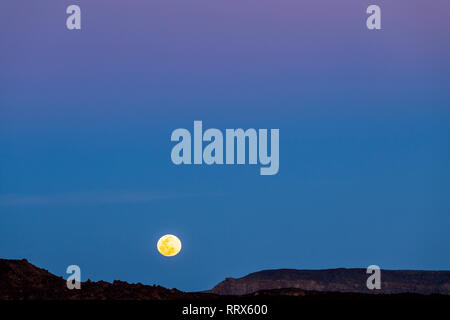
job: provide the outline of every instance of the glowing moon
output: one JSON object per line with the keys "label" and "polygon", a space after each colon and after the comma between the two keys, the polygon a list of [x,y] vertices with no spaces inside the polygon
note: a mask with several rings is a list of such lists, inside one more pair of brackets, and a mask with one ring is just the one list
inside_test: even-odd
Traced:
{"label": "glowing moon", "polygon": [[168,234],[163,236],[158,240],[157,244],[157,248],[160,253],[164,256],[170,257],[173,256],[177,255],[180,251],[182,246],[181,243],[180,239],[174,235]]}

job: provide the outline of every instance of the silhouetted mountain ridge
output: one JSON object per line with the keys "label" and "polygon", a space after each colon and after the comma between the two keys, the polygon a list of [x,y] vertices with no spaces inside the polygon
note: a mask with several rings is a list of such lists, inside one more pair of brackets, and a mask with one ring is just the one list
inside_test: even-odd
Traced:
{"label": "silhouetted mountain ridge", "polygon": [[112,283],[102,281],[94,282],[89,280],[81,283],[81,290],[69,290],[66,284],[66,280],[61,277],[56,276],[44,269],[39,268],[33,265],[26,260],[10,260],[0,259],[0,300],[166,300],[183,299],[191,295],[175,289],[169,289],[159,286],[151,286],[139,284],[130,284],[126,282],[116,280]]}
{"label": "silhouetted mountain ridge", "polygon": [[[199,293],[191,292],[183,292],[176,289],[169,289],[156,285],[131,284],[123,281],[116,280],[111,283],[103,281],[94,282],[89,280],[81,283],[81,290],[69,290],[66,285],[66,280],[31,264],[26,260],[12,260],[0,259],[0,300],[146,300],[159,301],[163,300],[180,301],[213,301],[252,302],[263,299],[336,299],[352,299],[356,297],[362,299],[370,299],[375,296],[361,293],[372,293],[365,287],[367,276],[364,269],[297,270],[288,269],[272,270],[266,270],[253,273],[239,279],[229,278],[220,283],[208,292]],[[384,299],[402,299],[406,295],[392,295],[388,293],[408,293],[407,297],[414,296],[420,298],[419,294],[437,294],[450,295],[450,271],[396,271],[382,270],[383,289],[375,293],[384,293],[378,296]]]}
{"label": "silhouetted mountain ridge", "polygon": [[259,271],[237,279],[233,278],[227,278],[208,292],[217,294],[232,295],[243,295],[262,290],[268,290],[288,288],[295,288],[308,291],[343,292],[362,293],[381,293],[388,294],[407,293],[430,294],[450,294],[450,271],[393,270],[381,270],[381,290],[369,290],[366,285],[367,278],[371,275],[366,273],[366,269],[358,268],[348,269],[344,268],[336,269],[312,270],[280,269]]}

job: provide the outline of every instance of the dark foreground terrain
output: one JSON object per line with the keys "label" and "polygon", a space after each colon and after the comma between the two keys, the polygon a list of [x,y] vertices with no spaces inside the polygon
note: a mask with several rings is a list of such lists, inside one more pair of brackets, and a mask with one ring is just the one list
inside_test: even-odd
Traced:
{"label": "dark foreground terrain", "polygon": [[[410,313],[423,303],[450,305],[449,285],[450,281],[450,272],[404,271],[392,271],[386,277],[389,282],[388,292],[403,292],[401,293],[365,293],[360,281],[364,285],[367,278],[364,269],[339,269],[318,271],[276,270],[258,272],[239,279],[228,278],[208,292],[189,293],[153,285],[131,284],[120,281],[110,283],[102,281],[94,282],[90,281],[82,282],[80,291],[67,289],[65,280],[33,265],[26,260],[8,260],[0,259],[0,308],[11,307],[15,313],[26,311],[52,313],[58,315],[69,310],[72,315],[81,315],[88,309],[94,308],[93,314],[112,313],[116,315],[138,313],[161,314],[171,319],[197,319],[201,318],[230,319],[238,319],[249,316],[249,310],[256,310],[255,305],[266,306],[267,314],[251,315],[252,318],[265,319],[289,318],[308,310],[318,315],[339,312],[350,314],[361,315],[360,309],[370,310],[371,314],[381,313],[384,306],[396,306],[401,314]],[[214,318],[209,314],[195,314],[201,310],[205,311],[207,307],[215,308]]]}
{"label": "dark foreground terrain", "polygon": [[381,275],[382,285],[380,290],[369,290],[366,285],[367,278],[371,275],[366,274],[366,269],[342,269],[312,270],[298,270],[290,269],[268,270],[252,273],[239,279],[227,278],[208,292],[219,294],[230,295],[243,295],[262,290],[267,290],[289,288],[296,288],[308,291],[379,294],[390,294],[413,293],[425,295],[435,294],[450,295],[450,271],[393,270],[381,270]]}
{"label": "dark foreground terrain", "polygon": [[183,292],[176,289],[169,289],[155,285],[131,284],[121,281],[115,281],[111,283],[103,281],[94,282],[90,281],[82,282],[80,290],[68,290],[66,284],[66,280],[31,264],[26,260],[10,260],[0,259],[0,300],[188,300],[193,299],[212,300],[235,299],[244,298],[248,299],[279,296],[294,298],[308,298],[321,299],[332,296],[344,299],[358,297],[368,299],[381,299],[385,296],[393,297],[450,295],[450,271],[398,271],[382,270],[382,290],[368,290],[366,286],[367,275],[365,269],[296,270],[285,269],[277,270],[269,270],[253,273],[239,279],[227,278],[212,289],[201,293]]}

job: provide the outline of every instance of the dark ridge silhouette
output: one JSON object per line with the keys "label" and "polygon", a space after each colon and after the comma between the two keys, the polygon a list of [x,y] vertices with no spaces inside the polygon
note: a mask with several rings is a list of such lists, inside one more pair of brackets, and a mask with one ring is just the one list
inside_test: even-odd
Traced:
{"label": "dark ridge silhouette", "polygon": [[[228,278],[207,293],[183,292],[176,289],[169,289],[156,285],[130,284],[126,282],[116,280],[112,283],[101,281],[93,282],[89,280],[81,283],[81,290],[69,290],[66,285],[66,280],[31,264],[26,260],[10,260],[0,259],[0,300],[132,300],[171,301],[214,301],[219,302],[228,301],[240,303],[265,300],[286,299],[353,299],[401,299],[414,297],[418,299],[429,299],[417,293],[427,294],[431,293],[440,294],[440,297],[449,297],[450,287],[450,271],[382,271],[382,281],[384,276],[390,288],[383,291],[409,293],[401,295],[382,294],[376,295],[363,294],[366,278],[365,269],[306,270],[270,270],[253,273],[239,279]],[[436,299],[436,295],[430,297]]]}
{"label": "dark ridge silhouette", "polygon": [[377,294],[393,294],[406,293],[429,294],[437,294],[450,295],[450,271],[381,270],[381,290],[369,290],[366,285],[367,278],[371,275],[366,273],[366,269],[350,269],[340,268],[338,269],[314,270],[302,270],[288,269],[268,270],[252,273],[239,279],[231,278],[227,278],[208,292],[217,294],[230,295],[243,295],[262,290],[267,290],[289,288],[296,288],[308,291],[339,292]]}
{"label": "dark ridge silhouette", "polygon": [[81,286],[81,290],[69,290],[66,284],[66,280],[61,277],[56,276],[43,269],[34,266],[26,260],[10,260],[0,259],[0,300],[162,300],[181,299],[186,298],[187,294],[175,289],[167,289],[160,286],[150,286],[139,284],[130,284],[126,282],[116,280],[112,283],[102,281],[94,282],[90,281],[82,282]]}

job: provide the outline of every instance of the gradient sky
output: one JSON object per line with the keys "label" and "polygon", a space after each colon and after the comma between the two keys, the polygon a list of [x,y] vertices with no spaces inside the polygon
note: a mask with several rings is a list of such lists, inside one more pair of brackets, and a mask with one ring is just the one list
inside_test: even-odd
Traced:
{"label": "gradient sky", "polygon": [[[1,0],[0,8],[0,258],[24,258],[63,277],[68,264],[81,266],[83,280],[122,280],[189,290],[205,290],[227,277],[238,277],[254,271],[271,268],[302,268],[366,267],[372,263],[388,269],[450,269],[450,2],[446,0],[349,1],[319,0],[220,0],[145,0],[48,1]],[[172,130],[182,127],[192,130],[193,120],[202,120],[205,128],[280,128],[280,170],[277,176],[259,176],[259,166],[174,166],[170,160]],[[184,244],[182,252],[170,260],[159,255],[155,247],[157,239],[166,232],[178,235]],[[68,31],[65,27],[66,7],[78,3],[82,10],[82,31]],[[382,6],[382,31],[366,30],[366,9],[371,3]]]}

